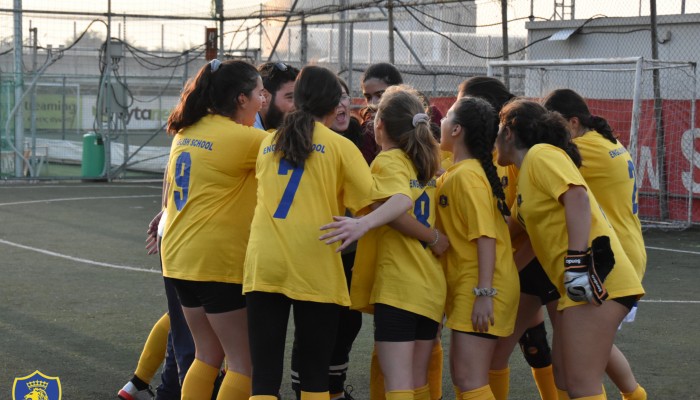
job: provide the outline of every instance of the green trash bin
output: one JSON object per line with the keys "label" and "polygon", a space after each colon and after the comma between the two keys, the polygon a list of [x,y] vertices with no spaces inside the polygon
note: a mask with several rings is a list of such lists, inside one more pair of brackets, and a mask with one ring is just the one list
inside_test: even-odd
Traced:
{"label": "green trash bin", "polygon": [[83,135],[82,161],[81,172],[83,178],[101,178],[103,174],[105,158],[105,154],[104,143],[102,137],[94,132],[89,132]]}

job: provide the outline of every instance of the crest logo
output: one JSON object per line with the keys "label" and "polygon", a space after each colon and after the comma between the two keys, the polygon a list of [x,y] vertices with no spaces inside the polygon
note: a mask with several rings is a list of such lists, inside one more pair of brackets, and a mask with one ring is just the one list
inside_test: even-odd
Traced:
{"label": "crest logo", "polygon": [[61,400],[62,393],[60,381],[59,377],[51,377],[44,374],[37,370],[33,373],[25,377],[15,378],[13,385],[13,400]]}
{"label": "crest logo", "polygon": [[445,195],[440,195],[439,200],[439,204],[441,207],[445,207],[448,206],[448,197]]}

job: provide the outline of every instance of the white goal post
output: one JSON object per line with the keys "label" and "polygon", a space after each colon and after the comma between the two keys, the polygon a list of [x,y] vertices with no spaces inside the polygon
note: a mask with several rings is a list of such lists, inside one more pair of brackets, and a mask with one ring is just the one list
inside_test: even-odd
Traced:
{"label": "white goal post", "polygon": [[700,129],[695,128],[696,89],[696,64],[688,62],[649,60],[640,57],[624,58],[498,61],[489,62],[487,74],[502,79],[516,95],[538,100],[554,89],[565,88],[573,89],[585,98],[592,114],[599,115],[607,120],[620,140],[628,149],[636,165],[636,180],[639,196],[639,215],[644,228],[683,229],[700,222],[700,199],[694,199],[694,194],[700,194],[700,152],[694,141],[700,137]]}

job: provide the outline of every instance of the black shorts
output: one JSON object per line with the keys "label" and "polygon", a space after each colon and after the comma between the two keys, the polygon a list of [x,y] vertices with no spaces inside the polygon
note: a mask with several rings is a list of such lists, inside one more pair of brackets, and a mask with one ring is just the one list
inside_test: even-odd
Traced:
{"label": "black shorts", "polygon": [[638,295],[630,295],[632,296],[627,296],[611,299],[614,301],[624,306],[628,309],[628,312],[632,310],[633,306],[637,304],[639,297]]}
{"label": "black shorts", "polygon": [[479,332],[473,332],[455,331],[461,333],[468,335],[474,336],[487,339],[497,340],[500,337],[491,334]]}
{"label": "black shorts", "polygon": [[242,285],[231,283],[204,281],[206,282],[176,279],[167,277],[164,279],[169,279],[175,287],[182,306],[188,308],[203,307],[206,313],[213,314],[238,310],[246,307],[246,302],[245,297],[242,292]]}
{"label": "black shorts", "polygon": [[394,342],[406,342],[420,340],[432,340],[436,338],[438,330],[439,323],[424,316],[401,309],[384,304],[377,303],[374,306],[375,341]]}
{"label": "black shorts", "polygon": [[539,297],[541,302],[543,305],[560,298],[557,287],[551,282],[537,258],[535,258],[519,272],[520,284],[520,291],[526,294]]}

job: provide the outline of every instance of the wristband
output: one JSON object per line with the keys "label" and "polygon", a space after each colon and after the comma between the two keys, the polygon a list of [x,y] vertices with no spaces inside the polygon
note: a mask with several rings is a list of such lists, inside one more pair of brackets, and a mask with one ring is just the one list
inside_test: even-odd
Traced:
{"label": "wristband", "polygon": [[435,236],[434,240],[430,243],[427,244],[428,247],[432,247],[436,245],[438,243],[439,239],[439,232],[436,228],[435,230],[434,228]]}
{"label": "wristband", "polygon": [[493,288],[479,288],[475,287],[472,292],[478,297],[492,297],[496,296],[497,293],[497,289]]}

